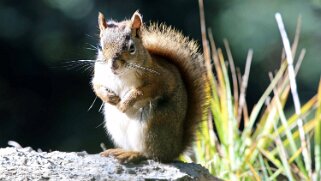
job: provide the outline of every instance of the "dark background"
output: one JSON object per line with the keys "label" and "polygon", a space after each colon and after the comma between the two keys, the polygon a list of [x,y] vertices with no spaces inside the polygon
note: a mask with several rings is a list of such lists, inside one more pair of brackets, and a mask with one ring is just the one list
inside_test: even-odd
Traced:
{"label": "dark background", "polygon": [[[98,110],[102,102],[97,99],[91,110],[87,111],[95,98],[91,88],[90,83],[92,68],[85,65],[75,64],[70,61],[81,59],[95,59],[95,51],[91,50],[92,46],[96,46],[98,39],[97,17],[98,11],[103,12],[107,19],[121,20],[130,17],[135,10],[139,9],[145,21],[153,21],[164,22],[175,27],[180,30],[186,35],[200,41],[200,33],[198,5],[197,0],[164,0],[160,1],[138,0],[128,0],[114,1],[102,0],[98,1],[88,0],[41,0],[37,1],[4,0],[0,2],[0,98],[0,147],[6,147],[8,140],[15,140],[23,146],[29,146],[45,150],[78,151],[86,150],[91,153],[100,151],[100,142],[109,143],[102,124],[104,118]],[[272,0],[242,1],[204,0],[207,26],[212,28],[213,34],[217,44],[221,47],[223,38],[227,38],[230,42],[233,55],[237,65],[243,71],[248,48],[254,48],[254,57],[250,76],[247,100],[250,107],[256,102],[269,82],[268,72],[276,70],[279,65],[282,45],[273,14],[278,11],[282,13],[291,41],[293,37],[297,18],[301,13],[303,22],[299,51],[306,47],[307,53],[298,77],[299,91],[302,103],[315,94],[321,71],[321,11],[318,1],[309,1],[292,0],[282,1]]]}

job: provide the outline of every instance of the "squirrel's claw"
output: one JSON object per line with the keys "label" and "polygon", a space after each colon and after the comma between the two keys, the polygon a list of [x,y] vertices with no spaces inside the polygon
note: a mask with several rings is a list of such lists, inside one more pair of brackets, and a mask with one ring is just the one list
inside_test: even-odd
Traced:
{"label": "squirrel's claw", "polygon": [[100,153],[100,155],[105,157],[109,156],[113,156],[121,163],[137,163],[141,161],[146,159],[146,158],[142,153],[133,151],[127,151],[122,149],[117,148],[115,149],[111,149],[105,150],[105,151]]}

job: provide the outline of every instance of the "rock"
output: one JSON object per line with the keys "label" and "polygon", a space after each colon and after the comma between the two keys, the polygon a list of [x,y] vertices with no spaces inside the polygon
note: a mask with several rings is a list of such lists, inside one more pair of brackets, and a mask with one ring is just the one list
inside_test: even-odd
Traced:
{"label": "rock", "polygon": [[69,153],[56,151],[50,153],[39,151],[40,152],[35,151],[29,147],[25,148],[15,148],[10,147],[0,149],[0,180],[86,180],[90,181],[99,180],[185,180],[220,180],[209,174],[209,172],[204,168],[198,164],[190,163],[183,163],[179,162],[167,164],[160,163],[152,160],[148,160],[138,164],[120,164],[118,161],[111,157],[102,157],[97,154],[92,155],[85,152],[73,152]]}

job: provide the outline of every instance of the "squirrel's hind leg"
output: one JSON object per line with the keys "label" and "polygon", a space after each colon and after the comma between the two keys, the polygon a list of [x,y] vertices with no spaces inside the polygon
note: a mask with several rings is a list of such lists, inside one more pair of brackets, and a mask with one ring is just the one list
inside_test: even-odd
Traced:
{"label": "squirrel's hind leg", "polygon": [[114,148],[116,149],[111,149],[105,150],[105,151],[100,153],[100,155],[105,157],[110,156],[114,156],[119,162],[124,163],[140,163],[138,162],[148,159],[140,152],[124,150],[119,148]]}

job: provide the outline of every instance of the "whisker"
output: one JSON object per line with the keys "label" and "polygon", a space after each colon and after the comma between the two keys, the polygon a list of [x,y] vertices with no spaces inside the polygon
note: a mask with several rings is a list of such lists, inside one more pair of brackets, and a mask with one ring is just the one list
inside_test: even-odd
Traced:
{"label": "whisker", "polygon": [[129,68],[137,68],[148,72],[153,73],[157,75],[160,75],[160,73],[150,68],[145,67],[132,63],[126,63],[126,65],[125,66]]}
{"label": "whisker", "polygon": [[103,101],[98,111],[101,112],[101,111],[103,107],[104,103]]}
{"label": "whisker", "polygon": [[93,48],[88,48],[90,47],[84,49],[95,51],[97,51],[97,49]]}
{"label": "whisker", "polygon": [[94,69],[93,68],[92,66],[88,66],[82,70],[85,70],[83,72],[89,71]]}
{"label": "whisker", "polygon": [[90,62],[95,63],[97,61],[95,60],[77,60],[75,61],[71,61],[74,62]]}
{"label": "whisker", "polygon": [[91,68],[93,68],[95,63],[96,63],[96,60],[75,60],[71,61],[68,61],[61,63],[62,64],[55,67],[58,68],[63,68],[69,70],[73,70],[77,71],[84,70],[86,71],[90,69]]}
{"label": "whisker", "polygon": [[97,37],[92,36],[94,35],[85,34],[87,37],[96,39]]}
{"label": "whisker", "polygon": [[92,48],[96,50],[98,50],[100,49],[96,46],[89,43],[86,43],[86,45],[88,45]]}
{"label": "whisker", "polygon": [[101,126],[106,122],[102,121],[98,126],[95,127],[97,128]]}
{"label": "whisker", "polygon": [[94,104],[97,99],[97,95],[91,104],[87,111],[89,111],[91,108],[92,110],[92,108]]}

